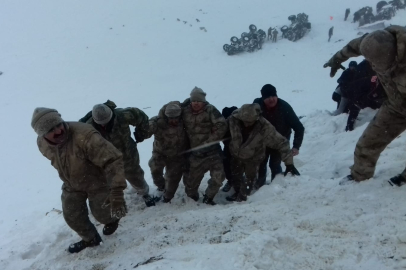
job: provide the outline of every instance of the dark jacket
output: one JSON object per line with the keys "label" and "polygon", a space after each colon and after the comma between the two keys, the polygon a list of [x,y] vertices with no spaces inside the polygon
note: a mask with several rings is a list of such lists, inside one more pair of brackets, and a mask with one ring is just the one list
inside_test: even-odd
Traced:
{"label": "dark jacket", "polygon": [[365,60],[363,60],[357,65],[356,70],[356,74],[354,78],[353,77],[353,81],[361,79],[366,77],[371,78],[371,77],[376,75],[376,72],[373,70],[371,65]]}
{"label": "dark jacket", "polygon": [[337,82],[340,86],[347,85],[353,81],[356,75],[357,71],[353,71],[349,68],[343,72],[337,81]]}
{"label": "dark jacket", "polygon": [[270,122],[280,134],[289,140],[293,128],[295,133],[293,143],[293,148],[300,149],[303,140],[304,134],[304,128],[302,124],[292,108],[287,102],[279,98],[276,107],[270,112],[265,109],[265,105],[262,98],[256,98],[253,103],[257,103],[261,106],[262,116]]}
{"label": "dark jacket", "polygon": [[369,107],[373,109],[377,109],[381,107],[382,103],[387,99],[385,92],[382,86],[379,82],[371,82],[371,78],[366,77],[362,79],[357,80],[350,85],[350,91],[351,95],[349,97],[349,116],[347,122],[347,130],[353,130],[355,122],[361,109]]}

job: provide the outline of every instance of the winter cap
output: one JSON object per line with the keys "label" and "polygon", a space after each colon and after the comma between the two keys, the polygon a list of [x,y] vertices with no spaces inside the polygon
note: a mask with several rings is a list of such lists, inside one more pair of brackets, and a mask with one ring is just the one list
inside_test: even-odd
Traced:
{"label": "winter cap", "polygon": [[383,30],[377,30],[365,36],[361,42],[360,46],[360,50],[363,56],[369,61],[373,64],[375,71],[385,71],[391,67],[394,62],[396,58],[397,50],[396,45],[396,41],[393,35],[387,31]]}
{"label": "winter cap", "polygon": [[60,124],[64,122],[57,110],[48,108],[40,107],[39,107],[34,110],[32,118],[31,125],[34,130],[38,135],[40,137],[41,137],[48,133],[51,129]]}
{"label": "winter cap", "polygon": [[170,118],[172,118],[179,117],[181,114],[181,108],[178,104],[172,103],[171,103],[167,105],[165,111],[165,115]]}
{"label": "winter cap", "polygon": [[206,97],[205,99],[206,94],[201,88],[195,87],[194,87],[190,94],[190,100],[193,102],[206,102]]}
{"label": "winter cap", "polygon": [[107,106],[104,104],[98,104],[93,107],[92,114],[93,119],[97,124],[102,125],[106,125],[111,119],[113,115],[113,113],[111,109]]}
{"label": "winter cap", "polygon": [[241,121],[251,123],[257,121],[259,118],[261,110],[259,104],[255,103],[253,104],[245,104],[241,106],[241,108],[236,111],[237,113],[236,118],[240,119]]}
{"label": "winter cap", "polygon": [[267,84],[262,87],[261,92],[262,98],[265,99],[269,97],[272,97],[277,96],[277,92],[275,87],[274,86],[270,84]]}
{"label": "winter cap", "polygon": [[349,68],[352,67],[357,67],[357,62],[355,61],[351,61],[349,64]]}
{"label": "winter cap", "polygon": [[233,107],[224,107],[222,111],[222,114],[225,119],[227,119],[234,111],[238,109],[236,106],[231,106]]}

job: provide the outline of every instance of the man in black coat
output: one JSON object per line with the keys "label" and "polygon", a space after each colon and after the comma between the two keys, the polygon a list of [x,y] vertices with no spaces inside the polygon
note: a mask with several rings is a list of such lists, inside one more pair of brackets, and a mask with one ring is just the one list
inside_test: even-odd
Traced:
{"label": "man in black coat", "polygon": [[[356,69],[357,67],[357,62],[355,61],[351,61],[348,68],[342,73],[340,77],[337,81],[338,85],[334,92],[332,96],[332,98],[336,103],[337,101],[337,109],[333,114],[333,115],[337,115],[348,111],[347,107],[348,107],[346,99],[342,100],[342,96],[341,89],[344,88],[353,81],[357,74],[358,73]],[[343,105],[340,101],[344,101]],[[342,107],[340,109],[340,103]]]}
{"label": "man in black coat", "polygon": [[[256,103],[260,105],[262,112],[262,116],[270,122],[280,134],[289,140],[293,129],[294,131],[294,137],[292,151],[293,156],[299,155],[299,150],[303,140],[304,132],[304,128],[302,124],[292,108],[288,103],[277,96],[276,88],[272,84],[267,84],[262,87],[261,92],[262,97],[255,99],[253,103]],[[271,179],[273,180],[277,174],[282,173],[281,162],[281,157],[278,151],[271,149],[267,149],[265,158],[259,167],[258,178],[256,185],[256,189],[265,184],[268,159],[269,157],[269,166],[272,174]]]}
{"label": "man in black coat", "polygon": [[349,109],[349,116],[347,121],[347,125],[345,131],[352,131],[354,128],[354,124],[361,109],[369,107],[373,109],[377,109],[381,107],[382,103],[387,99],[387,97],[383,88],[376,76],[371,77],[373,78],[365,77],[354,82],[350,84],[348,93],[350,94],[347,98],[349,101],[348,107]]}

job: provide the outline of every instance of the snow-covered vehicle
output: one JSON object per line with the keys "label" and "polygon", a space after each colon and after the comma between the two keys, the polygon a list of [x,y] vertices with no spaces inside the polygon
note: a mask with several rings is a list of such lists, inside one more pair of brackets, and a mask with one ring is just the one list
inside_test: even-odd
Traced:
{"label": "snow-covered vehicle", "polygon": [[389,4],[393,6],[396,10],[401,9],[405,9],[406,7],[406,0],[392,0],[394,1],[389,1]]}
{"label": "snow-covered vehicle", "polygon": [[282,38],[286,38],[291,41],[296,41],[302,38],[306,33],[310,31],[311,27],[311,23],[308,21],[308,17],[309,16],[304,13],[300,13],[296,16],[297,15],[292,15],[287,18],[292,22],[290,26],[285,25],[280,29],[282,33]]}
{"label": "snow-covered vehicle", "polygon": [[373,11],[372,7],[367,6],[365,7],[364,7],[355,12],[353,16],[353,23],[358,22],[364,15],[368,14],[372,14],[372,9]]}
{"label": "snow-covered vehicle", "polygon": [[389,20],[393,17],[394,17],[396,13],[396,8],[393,6],[388,4],[381,7],[380,6],[379,12],[377,8],[377,12],[378,12],[374,17],[374,22],[382,20]]}
{"label": "snow-covered vehicle", "polygon": [[233,55],[244,51],[251,52],[255,51],[257,49],[261,49],[264,42],[266,38],[266,33],[261,29],[257,30],[257,27],[252,24],[249,27],[250,32],[244,32],[241,34],[241,38],[234,36],[230,38],[231,44],[224,44],[223,47],[224,51],[229,55]]}

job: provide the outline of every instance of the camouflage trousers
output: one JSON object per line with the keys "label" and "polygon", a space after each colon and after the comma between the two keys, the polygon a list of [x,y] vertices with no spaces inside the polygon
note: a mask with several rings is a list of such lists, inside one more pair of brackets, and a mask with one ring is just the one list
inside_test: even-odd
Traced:
{"label": "camouflage trousers", "polygon": [[[351,169],[351,173],[355,180],[360,181],[373,177],[377,161],[381,153],[389,143],[402,133],[406,128],[406,117],[396,112],[384,105],[379,110],[373,120],[369,124],[358,141],[355,149],[354,158],[354,164]],[[406,172],[404,170],[403,176],[406,176]]]}
{"label": "camouflage trousers", "polygon": [[135,147],[135,149],[130,152],[132,153],[125,153],[123,157],[124,161],[124,168],[125,176],[127,180],[136,191],[141,196],[145,195],[149,193],[149,187],[145,180],[144,176],[144,172],[140,166],[140,162],[138,150]]}
{"label": "camouflage trousers", "polygon": [[[185,173],[187,169],[187,161],[184,157],[180,156],[170,158],[163,155],[154,152],[148,164],[151,170],[151,174],[153,179],[154,184],[160,189],[164,189],[165,191],[163,196],[167,199],[172,199],[174,196],[179,185],[180,180]],[[163,173],[165,168],[165,174]],[[185,176],[184,181],[185,183]]]}
{"label": "camouflage trousers", "polygon": [[108,187],[101,189],[90,191],[73,191],[63,186],[61,195],[63,214],[64,218],[69,227],[77,233],[83,240],[88,241],[93,240],[97,233],[96,227],[92,223],[89,218],[88,208],[86,202],[88,199],[91,212],[96,220],[102,224],[107,224],[116,220],[111,217],[109,206],[103,210],[102,205],[111,192]]}
{"label": "camouflage trousers", "polygon": [[[239,193],[245,197],[250,194],[252,189],[253,185],[256,181],[258,171],[261,161],[243,160],[232,156],[231,163],[231,170],[232,176],[234,181],[233,186],[236,193]],[[245,173],[245,178],[244,176]]]}
{"label": "camouflage trousers", "polygon": [[188,176],[185,182],[185,192],[189,197],[198,196],[198,189],[203,178],[205,173],[209,171],[211,177],[208,181],[208,186],[205,193],[209,198],[213,199],[218,192],[225,178],[225,174],[223,166],[223,161],[220,152],[203,157],[192,155],[189,158],[189,162],[190,166]]}

